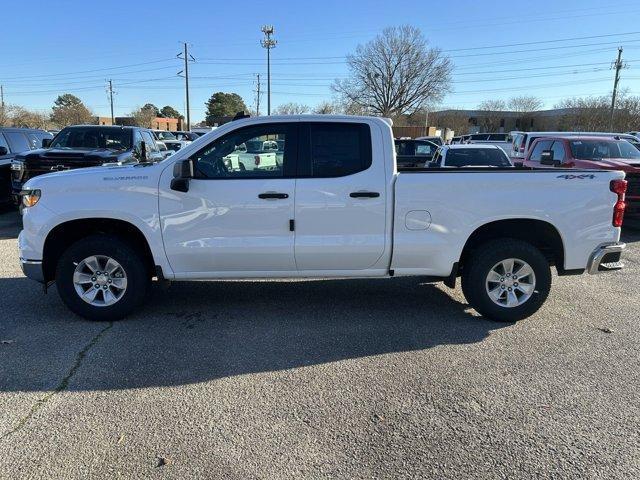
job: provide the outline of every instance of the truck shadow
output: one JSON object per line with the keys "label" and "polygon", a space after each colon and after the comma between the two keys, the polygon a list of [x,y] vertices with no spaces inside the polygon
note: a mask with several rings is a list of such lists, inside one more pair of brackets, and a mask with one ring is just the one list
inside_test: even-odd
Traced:
{"label": "truck shadow", "polygon": [[68,382],[68,389],[77,391],[139,388],[188,384],[239,375],[283,370],[351,359],[425,349],[441,345],[462,345],[483,341],[493,330],[507,326],[473,315],[461,304],[435,285],[421,284],[417,279],[365,280],[331,280],[294,282],[218,282],[176,283],[167,291],[156,288],[147,305],[139,313],[112,325],[84,321],[69,313],[54,292],[45,297],[25,278],[0,279],[0,291],[9,293],[12,305],[10,316],[0,320],[2,339],[9,337],[14,343],[0,346],[0,364],[6,375],[0,375],[0,391],[34,391],[55,389],[80,356],[80,365]]}

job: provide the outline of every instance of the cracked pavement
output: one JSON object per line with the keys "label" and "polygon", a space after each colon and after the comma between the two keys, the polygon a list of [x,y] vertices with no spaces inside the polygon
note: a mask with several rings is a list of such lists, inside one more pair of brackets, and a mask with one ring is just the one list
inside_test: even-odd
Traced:
{"label": "cracked pavement", "polygon": [[536,316],[511,326],[485,320],[468,309],[459,289],[423,284],[416,279],[326,281],[174,283],[169,289],[155,288],[146,306],[129,319],[111,324],[86,322],[65,309],[53,287],[47,295],[20,273],[16,251],[17,215],[0,213],[0,304],[0,380],[0,478],[336,478],[408,477],[437,478],[640,478],[640,286],[640,232],[627,232],[626,270],[597,276],[555,277],[549,301]]}

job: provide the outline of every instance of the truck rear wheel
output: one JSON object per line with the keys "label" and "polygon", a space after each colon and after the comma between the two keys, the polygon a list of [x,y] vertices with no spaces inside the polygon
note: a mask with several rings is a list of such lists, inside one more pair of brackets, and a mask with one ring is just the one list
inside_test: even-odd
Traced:
{"label": "truck rear wheel", "polygon": [[92,235],[76,242],[63,253],[58,262],[56,272],[56,283],[59,294],[64,303],[75,313],[90,320],[107,321],[117,320],[127,315],[143,302],[150,282],[150,278],[140,255],[128,244],[116,236],[108,235]]}
{"label": "truck rear wheel", "polygon": [[464,267],[462,278],[462,287],[464,295],[471,306],[484,316],[498,321],[513,322],[529,317],[539,309],[547,298],[551,284],[551,275],[549,263],[542,253],[534,246],[526,242],[513,239],[500,239],[487,242],[474,250]]}

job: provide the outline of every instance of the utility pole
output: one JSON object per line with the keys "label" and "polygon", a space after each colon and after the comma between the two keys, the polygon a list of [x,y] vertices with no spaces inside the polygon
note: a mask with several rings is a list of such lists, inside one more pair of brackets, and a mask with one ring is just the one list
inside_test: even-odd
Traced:
{"label": "utility pole", "polygon": [[609,127],[610,131],[613,131],[614,116],[616,100],[618,85],[620,77],[620,70],[626,67],[621,58],[623,50],[623,47],[618,47],[618,51],[617,60],[612,64],[612,68],[615,69],[614,86],[613,85],[612,99],[610,113],[610,123]]}
{"label": "utility pole", "polygon": [[3,108],[4,108],[5,104],[4,102],[4,98],[3,85],[0,85],[0,107]]}
{"label": "utility pole", "polygon": [[260,116],[260,97],[261,93],[260,88],[261,90],[260,79],[260,75],[258,72],[256,75],[256,116]]}
{"label": "utility pole", "polygon": [[188,65],[189,61],[195,61],[195,58],[188,53],[188,43],[183,42],[184,47],[184,51],[177,54],[178,58],[184,58],[184,69],[177,74],[180,76],[184,76],[185,80],[185,87],[186,109],[186,131],[190,131],[190,116],[189,93],[189,78]]}
{"label": "utility pole", "polygon": [[265,36],[265,37],[261,42],[261,46],[267,50],[267,115],[271,115],[271,95],[270,72],[270,50],[276,46],[277,41],[271,38],[274,33],[274,27],[271,25],[264,25],[261,29]]}
{"label": "utility pole", "polygon": [[110,108],[112,125],[115,125],[114,115],[113,94],[113,88],[112,81],[111,79],[108,81],[109,85],[110,106]]}

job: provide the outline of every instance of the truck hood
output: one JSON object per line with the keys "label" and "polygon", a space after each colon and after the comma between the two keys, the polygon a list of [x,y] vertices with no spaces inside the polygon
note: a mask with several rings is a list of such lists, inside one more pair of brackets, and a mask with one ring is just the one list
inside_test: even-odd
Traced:
{"label": "truck hood", "polygon": [[72,191],[71,186],[80,186],[84,188],[106,188],[110,185],[134,184],[138,181],[146,182],[150,177],[155,176],[162,170],[159,164],[130,164],[126,165],[110,165],[59,171],[33,177],[25,183],[23,189],[54,189],[58,187],[65,190]]}
{"label": "truck hood", "polygon": [[640,172],[640,159],[624,159],[611,158],[607,159],[596,160],[590,161],[596,168],[621,170],[627,172]]}
{"label": "truck hood", "polygon": [[16,160],[22,161],[28,164],[57,164],[61,163],[78,164],[88,163],[99,164],[110,162],[116,162],[131,155],[131,151],[116,151],[108,149],[73,149],[53,148],[51,149],[39,149],[23,153],[16,156]]}

